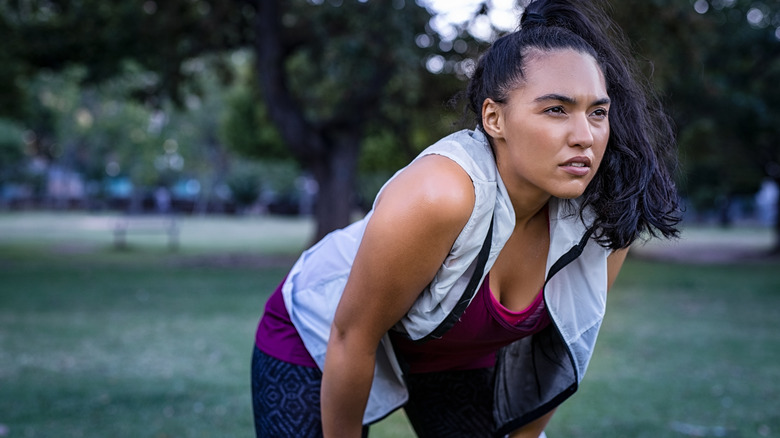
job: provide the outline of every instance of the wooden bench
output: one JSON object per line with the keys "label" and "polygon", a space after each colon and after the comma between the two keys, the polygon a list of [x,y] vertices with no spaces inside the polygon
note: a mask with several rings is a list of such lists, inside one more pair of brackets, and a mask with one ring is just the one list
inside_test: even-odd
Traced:
{"label": "wooden bench", "polygon": [[128,247],[127,242],[127,234],[166,234],[168,239],[168,246],[170,250],[174,251],[178,249],[179,243],[179,226],[175,217],[145,216],[130,216],[120,218],[116,221],[113,230],[115,248],[120,249],[125,249]]}

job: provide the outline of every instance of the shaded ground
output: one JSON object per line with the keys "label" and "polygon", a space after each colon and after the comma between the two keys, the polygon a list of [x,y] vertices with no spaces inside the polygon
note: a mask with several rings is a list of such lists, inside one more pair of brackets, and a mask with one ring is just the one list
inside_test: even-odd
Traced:
{"label": "shaded ground", "polygon": [[[681,238],[673,241],[652,240],[648,242],[635,244],[631,251],[631,256],[641,259],[683,263],[704,264],[765,263],[780,263],[780,255],[771,253],[772,245],[772,235],[764,230],[740,230],[696,229],[684,231]],[[179,265],[227,268],[231,267],[240,268],[291,268],[298,255],[266,255],[242,253],[180,257],[174,263]]]}
{"label": "shaded ground", "polygon": [[[181,230],[179,251],[168,253],[166,235],[130,235],[128,253],[148,251],[157,254],[167,254],[166,261],[178,266],[256,268],[290,268],[301,250],[309,245],[314,226],[310,219],[296,219],[267,216],[228,217],[209,216],[205,217],[179,217],[178,221]],[[684,228],[680,239],[673,241],[653,240],[644,244],[636,243],[630,255],[637,258],[699,264],[757,263],[780,263],[780,256],[769,256],[774,236],[770,228],[743,226],[728,228],[693,224]],[[0,245],[47,247],[56,254],[71,255],[89,255],[112,248],[114,243],[113,226],[122,215],[102,214],[42,212],[0,213]]]}
{"label": "shaded ground", "polygon": [[186,256],[178,259],[173,263],[180,266],[201,267],[234,268],[291,268],[296,260],[298,256],[288,255],[269,255],[242,253],[231,253],[229,254],[208,255],[200,256]]}
{"label": "shaded ground", "polygon": [[[696,228],[683,231],[681,238],[674,240],[666,240],[654,239],[647,242],[636,243],[631,250],[631,257],[647,260],[653,260],[682,263],[703,264],[766,263],[780,263],[780,254],[772,254],[773,235],[765,229],[743,229]],[[231,267],[240,268],[291,268],[297,258],[297,254],[277,255],[242,253],[229,253],[212,255],[190,256],[175,258],[173,263],[178,265],[227,268]]]}
{"label": "shaded ground", "polygon": [[655,239],[645,243],[636,243],[631,250],[631,256],[649,260],[657,260],[701,264],[762,263],[780,263],[780,255],[771,253],[773,238],[772,234],[765,229],[747,230],[734,230],[713,228],[707,229],[683,230],[681,238],[673,241],[664,241]]}

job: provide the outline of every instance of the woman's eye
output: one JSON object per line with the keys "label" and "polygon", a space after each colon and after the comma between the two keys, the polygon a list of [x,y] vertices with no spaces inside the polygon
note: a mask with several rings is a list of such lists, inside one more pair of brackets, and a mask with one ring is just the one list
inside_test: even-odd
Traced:
{"label": "woman's eye", "polygon": [[556,107],[548,108],[548,109],[544,111],[551,114],[559,115],[557,114],[565,114],[563,107],[558,106]]}
{"label": "woman's eye", "polygon": [[600,108],[602,109],[598,109],[592,113],[595,116],[604,118],[608,116],[608,112],[606,109]]}

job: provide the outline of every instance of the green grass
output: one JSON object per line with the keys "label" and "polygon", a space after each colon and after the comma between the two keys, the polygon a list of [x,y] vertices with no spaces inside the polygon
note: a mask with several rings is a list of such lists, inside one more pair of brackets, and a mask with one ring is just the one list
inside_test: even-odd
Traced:
{"label": "green grass", "polygon": [[[182,218],[182,245],[178,253],[168,252],[164,236],[129,236],[130,250],[113,250],[110,226],[114,217],[77,214],[0,214],[0,437],[246,437],[254,435],[248,386],[250,353],[255,326],[266,298],[293,261],[291,257],[307,244],[312,230],[310,221],[267,218]],[[743,437],[780,436],[780,365],[780,276],[777,263],[730,265],[673,264],[629,259],[609,298],[608,313],[591,367],[578,394],[560,408],[548,430],[548,437],[666,437],[709,436]],[[413,437],[402,412],[372,427],[372,438]]]}
{"label": "green grass", "polygon": [[559,410],[549,430],[550,437],[664,437],[709,436],[744,437],[776,436],[780,435],[780,366],[780,277],[777,264],[727,265],[677,265],[629,260],[609,297],[608,310],[595,355],[580,392]]}
{"label": "green grass", "polygon": [[205,267],[182,267],[156,262],[146,264],[140,259],[131,265],[121,264],[106,256],[60,256],[20,257],[0,268],[0,379],[3,383],[0,400],[0,421],[24,436],[102,436],[147,437],[246,436],[251,428],[247,389],[248,365],[253,329],[267,294],[284,274],[284,269],[217,269]]}

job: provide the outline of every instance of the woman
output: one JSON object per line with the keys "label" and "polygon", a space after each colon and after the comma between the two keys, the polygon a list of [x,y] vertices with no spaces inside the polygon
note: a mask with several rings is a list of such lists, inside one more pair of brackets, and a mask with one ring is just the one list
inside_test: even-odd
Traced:
{"label": "woman", "polygon": [[454,133],[430,147],[384,186],[365,219],[331,234],[303,254],[269,301],[258,329],[253,366],[253,396],[258,436],[361,436],[368,426],[403,405],[418,436],[540,436],[556,407],[576,390],[589,362],[604,312],[607,290],[617,276],[630,244],[643,233],[676,236],[677,199],[669,168],[673,144],[670,125],[633,73],[623,41],[604,32],[614,28],[601,11],[575,0],[537,0],[525,8],[520,30],[497,40],[479,62],[468,87],[469,108],[475,113],[477,128]]}

